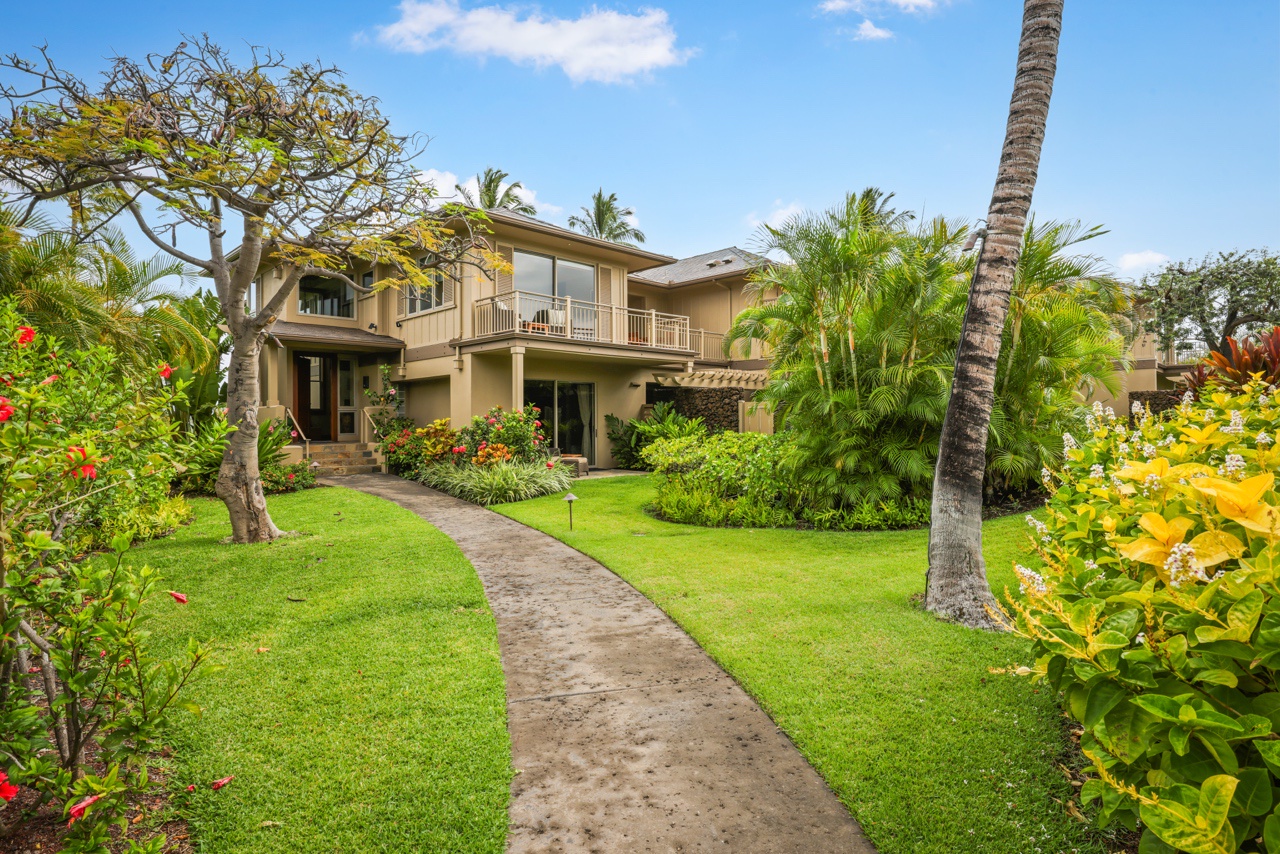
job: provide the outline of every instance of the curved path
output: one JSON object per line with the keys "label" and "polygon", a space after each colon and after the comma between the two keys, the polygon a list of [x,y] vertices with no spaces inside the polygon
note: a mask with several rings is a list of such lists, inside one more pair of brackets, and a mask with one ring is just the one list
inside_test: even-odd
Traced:
{"label": "curved path", "polygon": [[799,752],[750,697],[653,603],[602,565],[549,536],[500,515],[388,474],[369,474],[329,478],[325,481],[383,497],[421,516],[455,540],[479,574],[497,622],[507,693],[514,768],[508,851],[849,852],[875,854],[853,818]]}

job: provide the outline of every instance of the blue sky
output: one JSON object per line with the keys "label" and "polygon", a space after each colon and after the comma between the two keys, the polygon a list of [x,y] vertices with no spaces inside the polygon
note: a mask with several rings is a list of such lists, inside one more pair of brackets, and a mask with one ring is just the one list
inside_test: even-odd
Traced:
{"label": "blue sky", "polygon": [[[656,0],[646,5],[611,1],[513,4],[498,0],[220,0],[215,4],[133,1],[128,4],[47,0],[6,9],[0,50],[26,53],[43,41],[62,64],[87,75],[103,68],[106,56],[171,49],[182,32],[206,32],[225,45],[263,43],[298,61],[317,58],[345,69],[354,88],[379,96],[398,129],[432,137],[420,166],[463,177],[494,164],[528,186],[544,218],[563,223],[600,185],[634,208],[651,249],[679,256],[735,245],[750,246],[757,224],[801,208],[826,208],[848,191],[872,185],[894,192],[901,207],[970,218],[984,216],[993,183],[1010,92],[1022,6],[1010,0],[812,0],[786,3]],[[1034,208],[1039,218],[1078,218],[1112,230],[1093,247],[1129,276],[1164,257],[1180,259],[1235,247],[1280,246],[1280,4],[1272,0],[1189,1],[1177,0],[1068,0],[1060,60]]]}

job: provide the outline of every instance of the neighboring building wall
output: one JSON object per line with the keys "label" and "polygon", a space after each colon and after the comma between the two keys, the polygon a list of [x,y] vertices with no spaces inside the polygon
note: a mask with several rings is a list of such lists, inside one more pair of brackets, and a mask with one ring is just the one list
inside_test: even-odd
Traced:
{"label": "neighboring building wall", "polygon": [[1087,398],[1086,403],[1099,402],[1114,409],[1118,413],[1128,412],[1130,393],[1152,391],[1162,387],[1160,379],[1156,344],[1153,336],[1144,334],[1134,342],[1129,351],[1130,367],[1129,372],[1121,372],[1119,378],[1120,386],[1114,396],[1104,388],[1099,388]]}

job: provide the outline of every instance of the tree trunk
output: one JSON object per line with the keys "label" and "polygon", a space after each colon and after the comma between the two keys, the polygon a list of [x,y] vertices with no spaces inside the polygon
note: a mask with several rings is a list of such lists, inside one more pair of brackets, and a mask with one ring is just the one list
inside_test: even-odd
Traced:
{"label": "tree trunk", "polygon": [[231,435],[218,476],[215,492],[228,508],[232,529],[232,540],[236,543],[266,542],[281,537],[268,512],[260,478],[258,454],[259,354],[261,346],[258,333],[247,325],[243,333],[235,335],[227,377],[228,421],[236,429]]}
{"label": "tree trunk", "polygon": [[987,609],[996,605],[986,580],[981,531],[982,490],[988,432],[1001,339],[1023,235],[1035,185],[1055,72],[1064,0],[1025,0],[1016,74],[1005,139],[987,221],[988,236],[983,243],[973,277],[940,445],[933,494],[925,607],[943,618],[976,628],[999,628]]}

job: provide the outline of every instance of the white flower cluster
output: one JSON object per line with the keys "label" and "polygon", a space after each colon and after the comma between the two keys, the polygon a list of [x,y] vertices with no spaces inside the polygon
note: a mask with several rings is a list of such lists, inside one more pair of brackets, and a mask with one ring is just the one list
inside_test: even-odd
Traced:
{"label": "white flower cluster", "polygon": [[1097,563],[1091,559],[1086,559],[1084,562],[1084,566],[1086,570],[1091,571],[1096,570],[1098,567]]}
{"label": "white flower cluster", "polygon": [[1049,536],[1048,527],[1045,523],[1028,514],[1025,518],[1027,525],[1034,529],[1036,533],[1039,537],[1042,543],[1047,543],[1051,542],[1051,537]]}
{"label": "white flower cluster", "polygon": [[1153,445],[1148,442],[1143,444],[1142,449],[1143,455],[1149,460],[1154,459],[1158,453],[1158,449]]}
{"label": "white flower cluster", "polygon": [[1122,442],[1118,445],[1117,450],[1122,454],[1128,454],[1131,452],[1130,445],[1126,442]]}
{"label": "white flower cluster", "polygon": [[1063,439],[1064,451],[1067,451],[1077,449],[1079,446],[1073,436],[1068,432],[1064,432],[1062,437]]}
{"label": "white flower cluster", "polygon": [[1043,577],[1034,571],[1020,564],[1015,564],[1015,573],[1020,582],[1019,588],[1021,593],[1026,594],[1029,589],[1036,594],[1043,594],[1047,592],[1047,586]]}
{"label": "white flower cluster", "polygon": [[1159,491],[1162,487],[1162,480],[1160,476],[1154,473],[1150,473],[1144,479],[1142,487],[1142,494],[1148,497]]}
{"label": "white flower cluster", "polygon": [[1141,646],[1145,644],[1145,633],[1139,632],[1132,643],[1136,646]]}
{"label": "white flower cluster", "polygon": [[1264,431],[1260,431],[1255,440],[1256,444],[1260,446],[1265,446],[1271,444],[1273,441],[1271,437]]}
{"label": "white flower cluster", "polygon": [[1239,478],[1243,473],[1246,467],[1245,459],[1239,454],[1227,454],[1223,465],[1218,468],[1218,473],[1224,477],[1235,478]]}
{"label": "white flower cluster", "polygon": [[1049,469],[1042,467],[1041,474],[1041,480],[1046,489],[1053,490],[1052,473]]}
{"label": "white flower cluster", "polygon": [[1236,410],[1231,410],[1230,424],[1222,428],[1222,432],[1237,435],[1243,435],[1245,428],[1242,414]]}
{"label": "white flower cluster", "polygon": [[1090,469],[1090,478],[1100,480],[1105,479],[1105,470],[1102,464],[1093,464]]}
{"label": "white flower cluster", "polygon": [[1194,582],[1207,580],[1202,568],[1198,567],[1195,562],[1195,551],[1189,544],[1179,543],[1172,548],[1164,566],[1169,575],[1171,585],[1176,588],[1185,586]]}
{"label": "white flower cluster", "polygon": [[1216,417],[1215,410],[1211,409],[1206,409],[1203,415],[1203,422],[1206,424],[1210,423]]}

